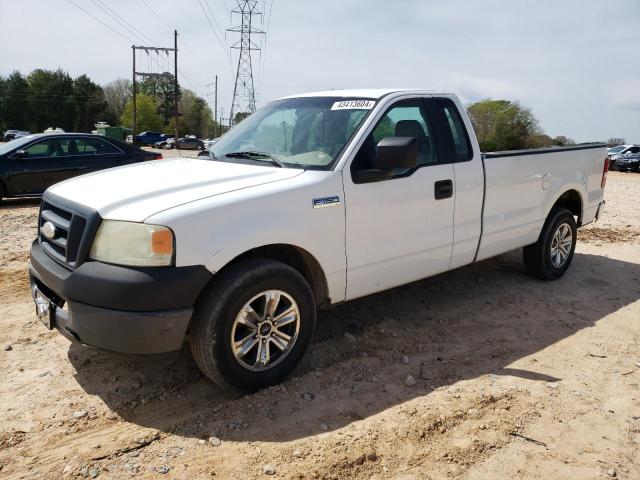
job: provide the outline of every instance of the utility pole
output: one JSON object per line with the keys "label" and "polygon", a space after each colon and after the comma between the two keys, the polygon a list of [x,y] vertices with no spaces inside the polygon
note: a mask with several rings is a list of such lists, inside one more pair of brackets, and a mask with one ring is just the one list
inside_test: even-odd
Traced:
{"label": "utility pole", "polygon": [[229,121],[230,126],[233,124],[234,116],[244,108],[244,113],[252,113],[256,111],[254,82],[253,77],[251,51],[260,51],[260,47],[252,40],[252,34],[257,35],[264,34],[264,31],[252,28],[252,21],[253,17],[263,14],[256,9],[258,0],[236,0],[238,6],[230,12],[241,15],[241,25],[226,29],[231,32],[240,34],[240,39],[230,46],[231,49],[239,50],[238,61]]}
{"label": "utility pole", "polygon": [[[137,111],[136,107],[137,85],[137,77],[150,78],[166,78],[170,76],[170,72],[165,72],[161,73],[153,72],[136,71],[136,55],[137,51],[143,51],[149,54],[156,54],[162,52],[168,55],[170,52],[174,52],[174,110],[175,132],[176,140],[178,137],[178,100],[179,96],[178,89],[179,85],[178,80],[177,53],[178,52],[177,43],[177,30],[174,30],[174,47],[170,48],[139,46],[132,45],[133,57],[132,95],[133,116],[132,125],[132,134],[135,135],[137,128]],[[165,112],[165,122],[166,120],[167,112]]]}
{"label": "utility pole", "polygon": [[215,78],[215,86],[214,107],[214,137],[219,137],[219,126],[217,113],[218,109],[218,75],[216,75]]}
{"label": "utility pole", "polygon": [[136,103],[136,49],[135,45],[132,45],[133,59],[133,68],[132,91],[132,105],[133,109],[132,124],[132,144],[134,138],[136,134],[136,122],[137,118]]}
{"label": "utility pole", "polygon": [[175,133],[175,145],[179,147],[178,141],[179,137],[178,118],[179,113],[178,112],[178,75],[177,58],[178,52],[177,39],[178,35],[177,30],[174,30],[174,111]]}

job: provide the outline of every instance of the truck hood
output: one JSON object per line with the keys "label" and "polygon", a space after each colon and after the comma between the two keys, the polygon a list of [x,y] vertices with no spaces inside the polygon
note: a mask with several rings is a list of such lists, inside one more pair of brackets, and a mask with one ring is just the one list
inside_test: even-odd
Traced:
{"label": "truck hood", "polygon": [[289,179],[301,174],[304,170],[262,166],[183,158],[153,161],[113,168],[81,176],[57,184],[46,190],[53,194],[97,210],[103,219],[123,220],[137,222],[141,222],[150,216],[166,209],[205,198],[273,182]]}

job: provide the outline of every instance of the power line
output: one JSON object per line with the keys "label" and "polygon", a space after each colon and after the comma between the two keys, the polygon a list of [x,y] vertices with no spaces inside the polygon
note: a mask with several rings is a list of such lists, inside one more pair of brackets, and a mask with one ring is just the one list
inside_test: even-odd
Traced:
{"label": "power line", "polygon": [[[260,77],[259,82],[261,91],[264,83],[264,68],[266,57],[266,53],[268,41],[268,34],[270,31],[270,23],[272,15],[274,0],[270,0],[269,11],[266,17],[266,32],[262,50],[261,53],[259,73]],[[266,10],[266,5],[269,0],[265,0],[265,12]]]}
{"label": "power line", "polygon": [[127,41],[130,42],[135,43],[132,40],[120,32],[98,18],[71,0],[67,0],[68,2],[80,10],[112,31]]}
{"label": "power line", "polygon": [[[227,52],[226,48],[225,46],[221,40],[215,28],[208,15],[202,2],[202,0],[198,0],[198,2],[213,33],[216,39],[221,47],[226,54]],[[229,55],[229,61],[231,67],[231,60]]]}
{"label": "power line", "polygon": [[164,20],[164,18],[159,15],[147,2],[146,0],[142,0],[142,1],[149,10],[163,23],[171,30],[175,29],[171,26]]}
{"label": "power line", "polygon": [[96,0],[92,0],[95,5],[104,13],[122,27],[128,32],[128,34],[132,35],[135,39],[144,43],[144,41],[134,30],[129,27],[123,22],[121,21],[112,13],[104,6]]}
{"label": "power line", "polygon": [[209,0],[203,0],[208,10],[211,15],[211,17],[218,29],[220,33],[224,39],[225,46],[228,47],[226,40],[224,36],[223,31],[216,19],[214,14],[208,1]]}
{"label": "power line", "polygon": [[[210,74],[214,74],[214,71],[205,66],[201,59],[197,56],[183,36],[182,43],[186,50],[191,56],[199,65],[202,69]],[[144,5],[168,28],[173,31],[174,27],[170,26],[168,22],[145,0],[141,0]]]}
{"label": "power line", "polygon": [[116,18],[116,20],[123,24],[124,26],[129,28],[134,34],[134,36],[138,36],[144,42],[150,42],[152,45],[156,43],[150,38],[121,16],[115,11],[107,5],[105,4],[103,0],[97,0],[97,4],[96,0],[92,0],[98,5],[98,3],[107,9],[107,13],[111,12]]}

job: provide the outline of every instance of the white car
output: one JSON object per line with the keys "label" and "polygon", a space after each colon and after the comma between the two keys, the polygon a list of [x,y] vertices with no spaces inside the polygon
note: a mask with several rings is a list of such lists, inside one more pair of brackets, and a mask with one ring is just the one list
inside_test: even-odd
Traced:
{"label": "white car", "polygon": [[611,161],[615,161],[627,153],[635,153],[631,150],[640,148],[640,146],[630,144],[626,145],[621,145],[613,147],[607,149],[607,153]]}
{"label": "white car", "polygon": [[232,129],[211,148],[211,159],[180,158],[121,167],[72,179],[49,188],[43,196],[38,237],[31,249],[30,279],[38,314],[48,328],[57,328],[65,337],[96,349],[128,355],[145,355],[177,351],[188,339],[195,360],[206,376],[221,384],[249,391],[277,383],[297,365],[312,339],[318,310],[521,248],[527,270],[538,279],[551,280],[561,277],[572,262],[578,228],[596,220],[603,205],[608,161],[603,143],[509,152],[481,153],[470,121],[459,99],[451,93],[416,90],[345,90],[298,95],[271,102]]}

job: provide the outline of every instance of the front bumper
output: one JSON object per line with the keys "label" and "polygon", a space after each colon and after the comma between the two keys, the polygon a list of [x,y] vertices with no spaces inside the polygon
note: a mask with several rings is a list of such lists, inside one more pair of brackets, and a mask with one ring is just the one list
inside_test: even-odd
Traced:
{"label": "front bumper", "polygon": [[58,264],[43,251],[37,240],[31,246],[30,280],[34,301],[39,293],[40,304],[43,296],[50,302],[47,322],[52,328],[56,328],[67,338],[93,348],[115,354],[136,355],[167,353],[181,348],[193,311],[193,305],[198,295],[211,278],[211,274],[202,266],[137,268],[117,266],[88,260],[72,272]]}

